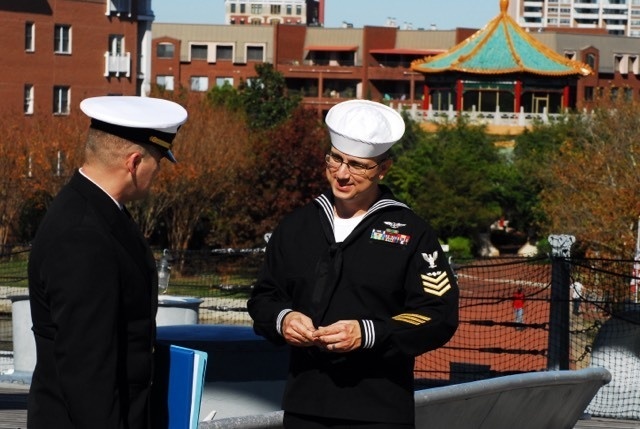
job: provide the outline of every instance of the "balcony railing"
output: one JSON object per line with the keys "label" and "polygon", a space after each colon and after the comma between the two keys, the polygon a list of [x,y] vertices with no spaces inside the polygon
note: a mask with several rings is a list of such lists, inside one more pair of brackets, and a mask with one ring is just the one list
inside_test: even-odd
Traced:
{"label": "balcony railing", "polygon": [[131,56],[130,52],[127,52],[123,55],[114,55],[110,52],[106,51],[104,55],[105,59],[105,67],[104,76],[107,77],[113,75],[117,77],[123,75],[130,78],[131,70]]}

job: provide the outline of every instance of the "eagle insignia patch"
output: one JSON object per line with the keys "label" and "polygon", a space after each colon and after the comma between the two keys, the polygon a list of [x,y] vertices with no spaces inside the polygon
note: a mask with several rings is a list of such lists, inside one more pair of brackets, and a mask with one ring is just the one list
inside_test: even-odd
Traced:
{"label": "eagle insignia patch", "polygon": [[423,253],[421,254],[424,260],[429,263],[429,268],[433,269],[436,268],[436,262],[438,255],[438,251],[435,251],[431,254]]}

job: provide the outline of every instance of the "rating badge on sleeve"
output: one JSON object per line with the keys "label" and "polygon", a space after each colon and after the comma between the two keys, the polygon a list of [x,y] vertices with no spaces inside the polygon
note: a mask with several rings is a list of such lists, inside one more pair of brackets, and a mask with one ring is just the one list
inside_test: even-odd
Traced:
{"label": "rating badge on sleeve", "polygon": [[[446,271],[438,270],[433,271],[430,271],[425,274],[421,274],[422,285],[425,293],[441,297],[452,288]],[[436,260],[438,256],[438,252],[437,251],[431,254],[422,253],[422,257],[429,265],[430,269],[437,269]]]}

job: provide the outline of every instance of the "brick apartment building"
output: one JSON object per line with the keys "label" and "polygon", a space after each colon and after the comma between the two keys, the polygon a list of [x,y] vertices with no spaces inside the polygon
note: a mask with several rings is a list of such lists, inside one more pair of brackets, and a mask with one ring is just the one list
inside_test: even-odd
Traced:
{"label": "brick apartment building", "polygon": [[[325,28],[283,24],[270,26],[168,24],[153,23],[152,82],[170,89],[180,85],[195,91],[207,91],[214,87],[227,83],[237,87],[240,82],[255,76],[254,67],[256,62],[270,62],[284,75],[288,89],[302,93],[305,105],[325,111],[342,99],[359,97],[396,103],[422,105],[425,76],[410,69],[411,62],[449,49],[474,33],[474,29],[436,30],[403,30],[395,27]],[[636,38],[599,33],[548,29],[530,34],[557,53],[589,65],[595,74],[580,78],[572,107],[588,108],[596,97],[609,88],[614,95],[621,90],[630,99],[640,100],[640,46]],[[437,110],[446,110],[447,106],[433,106]]]}
{"label": "brick apartment building", "polygon": [[0,72],[3,77],[0,86],[0,111],[32,116],[67,115],[75,111],[81,100],[89,96],[108,95],[139,95],[148,91],[150,70],[151,23],[153,19],[150,0],[22,0],[16,1],[0,0],[0,42],[5,50],[4,60],[0,64]]}
{"label": "brick apartment building", "polygon": [[413,60],[440,53],[472,34],[472,29],[460,29],[448,31],[411,31],[388,27],[340,28],[326,28],[284,24],[267,26],[168,24],[153,23],[152,82],[171,90],[180,85],[195,91],[209,91],[212,87],[227,84],[237,87],[241,81],[255,76],[255,63],[270,62],[284,75],[288,88],[302,94],[306,105],[325,110],[342,99],[359,97],[375,99],[397,100],[407,103],[422,99],[423,75],[410,71],[410,65]]}
{"label": "brick apartment building", "polygon": [[[66,115],[74,112],[82,98],[98,95],[146,95],[152,83],[170,90],[180,85],[202,93],[227,82],[236,88],[240,82],[255,76],[254,65],[260,62],[271,62],[285,77],[288,88],[302,94],[306,105],[324,111],[342,99],[357,97],[420,105],[423,98],[425,76],[410,69],[411,61],[446,51],[474,33],[474,29],[436,30],[408,30],[395,27],[329,28],[301,24],[231,25],[153,24],[152,0],[0,0],[0,40],[5,48],[5,59],[0,65],[3,78],[0,84],[0,111],[12,111],[24,115]],[[640,46],[635,38],[599,33],[572,33],[567,29],[545,30],[531,34],[555,52],[590,65],[596,74],[579,79],[575,107],[585,107],[606,88],[622,91],[630,98],[640,99]],[[318,15],[323,19],[324,2],[318,2]],[[230,8],[233,1],[228,0],[225,5]]]}

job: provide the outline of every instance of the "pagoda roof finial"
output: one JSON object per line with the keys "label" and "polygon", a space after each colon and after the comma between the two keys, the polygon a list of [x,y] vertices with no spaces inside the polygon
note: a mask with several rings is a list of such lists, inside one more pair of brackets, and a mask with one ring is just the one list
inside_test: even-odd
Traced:
{"label": "pagoda roof finial", "polygon": [[502,14],[507,13],[508,8],[509,4],[509,0],[500,0],[500,9]]}

